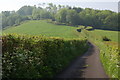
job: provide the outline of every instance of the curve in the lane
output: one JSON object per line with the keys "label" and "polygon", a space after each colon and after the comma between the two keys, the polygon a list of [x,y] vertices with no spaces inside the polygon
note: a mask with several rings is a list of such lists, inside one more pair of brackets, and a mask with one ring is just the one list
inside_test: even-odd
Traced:
{"label": "curve in the lane", "polygon": [[99,56],[100,52],[98,47],[90,42],[88,42],[89,46],[90,46],[87,52],[82,56],[80,56],[70,64],[70,66],[64,70],[59,74],[55,77],[57,78],[108,78],[108,77],[105,72],[101,63],[100,60]]}

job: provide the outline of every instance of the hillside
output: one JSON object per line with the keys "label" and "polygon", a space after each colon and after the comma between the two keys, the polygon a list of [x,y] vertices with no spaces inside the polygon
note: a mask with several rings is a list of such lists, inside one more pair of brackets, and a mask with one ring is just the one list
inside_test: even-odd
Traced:
{"label": "hillside", "polygon": [[117,42],[118,42],[118,33],[120,32],[116,31],[102,30],[96,29],[92,31],[87,31],[86,33],[86,30],[83,30],[81,33],[76,31],[77,28],[75,27],[63,25],[56,25],[51,23],[47,23],[47,21],[45,20],[31,20],[33,21],[28,21],[24,22],[20,25],[19,26],[15,26],[8,28],[4,30],[3,29],[3,33],[12,33],[23,34],[34,35],[38,35],[36,36],[42,35],[50,37],[54,37],[69,38],[84,38],[86,36],[93,39],[99,39],[97,40],[103,39],[101,38],[105,36],[111,39],[112,41]]}
{"label": "hillside", "polygon": [[33,21],[29,21],[25,22],[22,24],[18,26],[12,27],[9,28],[3,31],[3,33],[15,33],[22,34],[37,35],[44,35],[50,37],[55,37],[70,38],[77,38],[77,34],[76,36],[74,33],[76,29],[76,27],[73,27],[61,25],[56,25],[49,23],[48,23],[44,20],[37,20]]}

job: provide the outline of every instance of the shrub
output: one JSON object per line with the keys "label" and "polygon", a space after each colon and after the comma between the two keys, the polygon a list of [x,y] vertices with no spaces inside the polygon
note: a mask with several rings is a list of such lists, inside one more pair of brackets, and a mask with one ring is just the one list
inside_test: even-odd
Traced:
{"label": "shrub", "polygon": [[81,29],[77,29],[78,32],[81,32]]}
{"label": "shrub", "polygon": [[101,39],[103,39],[103,41],[111,41],[111,39],[110,39],[105,36]]}
{"label": "shrub", "polygon": [[83,54],[87,50],[88,46],[86,42],[86,40],[66,40],[58,38],[49,38],[34,36],[28,36],[22,35],[24,36],[16,35],[5,35],[7,36],[3,36],[2,41],[3,39],[3,45],[2,43],[3,51],[3,59],[2,57],[3,65],[2,69],[3,71],[3,78],[51,78],[53,77],[70,63],[70,61],[74,59],[77,56]]}
{"label": "shrub", "polygon": [[95,30],[94,29],[94,28],[90,26],[87,26],[85,29],[89,31]]}

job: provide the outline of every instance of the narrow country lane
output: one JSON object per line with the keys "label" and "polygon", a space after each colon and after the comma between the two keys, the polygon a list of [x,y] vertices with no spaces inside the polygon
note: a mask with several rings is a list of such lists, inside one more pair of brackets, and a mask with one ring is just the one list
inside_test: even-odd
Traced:
{"label": "narrow country lane", "polygon": [[69,67],[62,71],[61,73],[57,75],[57,78],[108,78],[108,76],[106,74],[100,61],[99,54],[100,56],[100,52],[98,47],[90,42],[89,41],[89,46],[90,46],[88,50],[84,55],[79,57],[71,63]]}

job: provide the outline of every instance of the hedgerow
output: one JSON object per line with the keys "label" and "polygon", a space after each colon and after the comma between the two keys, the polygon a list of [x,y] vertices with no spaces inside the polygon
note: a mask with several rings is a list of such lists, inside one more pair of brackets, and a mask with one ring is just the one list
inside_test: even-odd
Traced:
{"label": "hedgerow", "polygon": [[119,60],[120,56],[119,55],[119,51],[120,51],[117,46],[113,45],[105,44],[100,43],[102,44],[99,44],[100,50],[101,48],[100,52],[101,52],[100,56],[101,60],[106,72],[109,76],[111,78],[116,78],[120,79],[119,72],[119,66],[120,68]]}
{"label": "hedgerow", "polygon": [[52,78],[69,64],[71,60],[72,60],[76,57],[83,54],[88,48],[88,46],[86,42],[88,40],[74,40],[76,39],[71,40],[67,40],[59,38],[49,38],[37,36],[20,35],[16,35],[10,34],[8,35],[4,35],[2,38],[3,43],[2,44],[3,49],[2,53],[2,66],[3,64],[2,70],[3,74],[3,78]]}
{"label": "hedgerow", "polygon": [[115,43],[115,40],[109,37],[110,38],[106,38],[110,35],[114,38],[117,38],[114,36],[111,35],[113,34],[105,34],[108,36],[106,37],[102,37],[103,34],[104,34],[106,33],[101,34],[96,33],[96,35],[94,31],[94,33],[90,33],[90,32],[84,30],[84,35],[85,33],[86,37],[88,37],[89,40],[94,43],[99,47],[100,51],[100,59],[107,75],[110,77],[108,78],[116,78],[120,79],[120,75],[119,74],[120,70],[119,67],[120,69],[120,64],[119,59],[120,61],[120,57],[119,54],[120,56],[119,42],[116,41]]}

